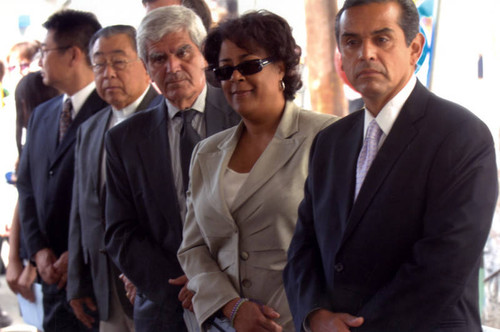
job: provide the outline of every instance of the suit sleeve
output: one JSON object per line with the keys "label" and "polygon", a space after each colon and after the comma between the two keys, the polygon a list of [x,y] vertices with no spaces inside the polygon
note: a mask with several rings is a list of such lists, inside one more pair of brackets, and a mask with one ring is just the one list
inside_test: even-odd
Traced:
{"label": "suit sleeve", "polygon": [[[413,247],[412,254],[400,268],[392,280],[376,292],[358,313],[365,318],[365,323],[354,331],[431,331],[444,316],[448,307],[457,303],[468,284],[477,290],[477,269],[490,228],[498,191],[494,146],[488,128],[479,121],[464,121],[461,126],[448,135],[437,152],[428,181],[427,206],[423,220],[423,234]],[[420,307],[416,315],[415,306]]]}
{"label": "suit sleeve", "polygon": [[[193,203],[193,198],[191,192],[192,183],[199,183],[203,181],[199,166],[196,157],[193,157],[190,175],[190,188],[187,194],[187,213],[183,230],[183,239],[178,254],[179,261],[189,280],[188,288],[194,292],[193,303],[195,314],[200,325],[230,301],[235,298],[240,297],[239,293],[234,287],[225,272],[221,271],[219,264],[215,261],[206,243],[197,222],[202,222],[203,216],[197,216]],[[193,152],[193,156],[196,156],[199,144]]]}
{"label": "suit sleeve", "polygon": [[79,162],[79,158],[81,157],[80,146],[81,130],[79,129],[77,133],[77,138],[75,150],[75,166],[71,209],[69,231],[68,245],[69,249],[68,267],[67,300],[69,301],[73,299],[93,296],[92,284],[89,265],[85,263],[83,253],[82,241],[81,224],[79,205],[79,182],[82,175],[80,171]]}
{"label": "suit sleeve", "polygon": [[180,288],[169,284],[168,279],[177,278],[183,274],[177,259],[176,252],[168,252],[155,243],[145,226],[140,223],[141,219],[147,218],[136,207],[135,196],[131,188],[125,166],[118,150],[113,136],[108,131],[105,142],[107,156],[106,163],[106,220],[105,243],[108,253],[117,266],[132,282],[140,292],[145,294],[147,298],[157,303],[164,303],[176,298]]}
{"label": "suit sleeve", "polygon": [[309,174],[305,184],[304,198],[299,206],[297,224],[288,252],[288,262],[284,271],[284,281],[286,293],[294,321],[296,331],[302,331],[304,321],[309,313],[315,309],[320,308],[329,309],[331,305],[328,300],[327,294],[327,290],[320,250],[317,241],[314,227],[313,212],[313,203],[315,199],[313,193],[312,187],[315,180],[314,170],[317,166],[315,160],[316,151],[317,136],[311,147],[309,166]]}
{"label": "suit sleeve", "polygon": [[40,228],[37,211],[37,207],[31,173],[31,152],[30,143],[33,132],[38,124],[36,124],[36,109],[29,121],[28,130],[28,136],[24,147],[21,156],[18,169],[18,176],[17,187],[19,195],[18,199],[19,205],[19,213],[21,228],[25,238],[25,242],[27,246],[28,253],[28,257],[31,258],[40,250],[49,247],[47,240]]}

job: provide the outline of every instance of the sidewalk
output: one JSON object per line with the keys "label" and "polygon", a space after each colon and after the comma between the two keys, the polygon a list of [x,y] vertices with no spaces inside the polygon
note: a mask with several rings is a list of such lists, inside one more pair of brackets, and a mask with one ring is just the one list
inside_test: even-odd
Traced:
{"label": "sidewalk", "polygon": [[24,324],[19,312],[16,295],[12,293],[7,284],[5,280],[5,275],[0,275],[0,305],[2,310],[6,311],[13,321],[12,325],[8,327],[0,329],[0,332],[36,332],[36,328],[32,326]]}

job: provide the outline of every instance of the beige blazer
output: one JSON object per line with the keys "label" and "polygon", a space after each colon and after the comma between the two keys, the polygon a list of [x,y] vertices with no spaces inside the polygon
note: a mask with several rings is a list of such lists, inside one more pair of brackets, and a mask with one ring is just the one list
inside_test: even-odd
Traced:
{"label": "beige blazer", "polygon": [[224,197],[223,178],[231,156],[237,144],[243,128],[242,122],[237,126],[212,136],[198,144],[194,151],[191,166],[191,183],[187,200],[188,210],[183,231],[183,240],[178,255],[182,267],[189,279],[188,288],[194,292],[193,302],[195,314],[200,325],[235,297],[246,297],[274,308],[282,315],[277,321],[287,331],[294,331],[293,324],[282,281],[282,273],[287,261],[287,252],[296,224],[298,206],[303,197],[303,188],[307,174],[309,151],[314,138],[318,132],[336,120],[333,116],[303,110],[291,102],[287,102],[281,121],[273,138],[252,169],[229,210]]}

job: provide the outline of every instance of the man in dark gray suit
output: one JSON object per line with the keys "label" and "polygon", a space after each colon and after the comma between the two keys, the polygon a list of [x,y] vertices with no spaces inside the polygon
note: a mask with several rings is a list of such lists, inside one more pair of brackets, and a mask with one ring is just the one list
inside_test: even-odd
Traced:
{"label": "man in dark gray suit", "polygon": [[105,198],[105,166],[104,137],[108,129],[139,111],[154,106],[158,94],[150,84],[150,80],[143,63],[138,57],[135,37],[136,33],[132,26],[118,25],[101,29],[90,40],[90,56],[92,60],[97,92],[110,105],[87,120],[78,130],[75,157],[75,175],[70,223],[68,280],[67,297],[76,315],[85,325],[91,327],[94,318],[84,312],[84,308],[96,311],[95,300],[98,308],[100,323],[100,331],[107,332],[133,331],[132,307],[126,296],[123,283],[119,279],[119,273],[105,252],[104,240],[105,222],[104,214]]}
{"label": "man in dark gray suit", "polygon": [[92,13],[69,10],[63,10],[52,15],[44,24],[47,34],[41,49],[40,65],[44,84],[52,86],[62,91],[64,95],[51,99],[35,108],[28,125],[29,136],[23,149],[19,166],[17,187],[19,192],[19,211],[21,225],[30,258],[35,263],[42,280],[44,315],[43,327],[46,332],[55,331],[60,332],[64,331],[73,332],[81,330],[88,331],[76,318],[66,300],[66,290],[68,251],[68,235],[74,168],[74,150],[78,125],[107,105],[95,92],[94,76],[88,54],[88,44],[93,34],[102,27]]}
{"label": "man in dark gray suit", "polygon": [[105,237],[106,249],[117,266],[137,288],[134,309],[134,323],[137,331],[186,331],[182,306],[178,299],[178,294],[188,308],[190,297],[184,290],[179,294],[186,281],[177,259],[177,252],[182,239],[182,222],[186,210],[185,193],[188,183],[187,175],[190,153],[187,142],[196,135],[200,139],[235,125],[240,118],[227,104],[221,90],[206,84],[204,71],[207,64],[200,51],[201,43],[207,33],[200,19],[192,10],[179,6],[169,6],[150,11],[142,21],[137,32],[139,55],[144,62],[152,79],[157,85],[166,99],[156,107],[140,113],[111,129],[106,137],[107,170],[106,230]]}

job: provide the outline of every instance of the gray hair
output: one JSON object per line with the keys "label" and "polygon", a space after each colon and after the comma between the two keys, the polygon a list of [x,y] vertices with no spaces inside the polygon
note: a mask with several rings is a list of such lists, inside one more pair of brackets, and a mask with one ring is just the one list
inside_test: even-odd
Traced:
{"label": "gray hair", "polygon": [[149,43],[159,42],[165,35],[183,30],[188,33],[193,43],[201,50],[201,46],[206,34],[206,30],[200,18],[192,10],[182,6],[175,5],[158,8],[148,13],[141,22],[137,30],[137,41],[139,57],[147,64],[147,48]]}
{"label": "gray hair", "polygon": [[133,50],[137,53],[136,32],[134,27],[129,25],[113,25],[101,29],[96,32],[90,40],[89,45],[89,56],[92,58],[93,55],[92,52],[94,45],[99,38],[108,38],[116,35],[123,34],[127,36],[131,45]]}

